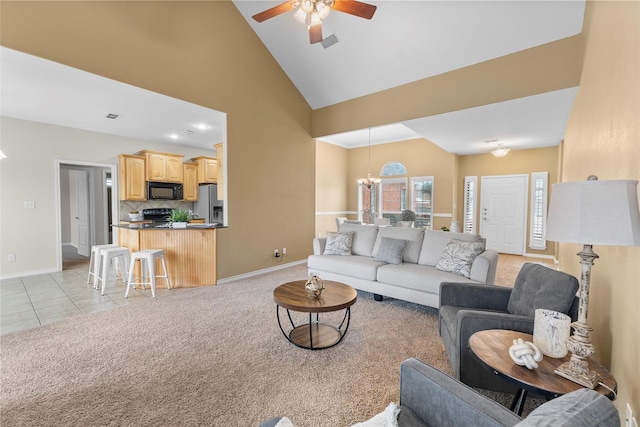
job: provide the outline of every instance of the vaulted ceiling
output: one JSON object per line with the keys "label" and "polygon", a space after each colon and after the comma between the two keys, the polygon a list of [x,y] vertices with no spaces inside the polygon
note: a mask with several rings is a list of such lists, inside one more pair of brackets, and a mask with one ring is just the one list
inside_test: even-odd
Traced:
{"label": "vaulted ceiling", "polygon": [[[323,36],[337,42],[326,47],[323,43],[310,44],[307,26],[294,18],[296,8],[260,23],[252,19],[253,15],[283,2],[279,1],[234,0],[235,5],[314,110],[458,69],[575,35],[582,31],[585,1],[418,1],[367,1],[378,8],[371,21],[334,10],[322,21]],[[372,129],[371,144],[424,137],[450,152],[469,155],[494,148],[476,142],[497,139],[522,149],[559,145],[577,89],[572,88],[555,92],[391,125]],[[368,141],[368,129],[355,130],[344,134],[323,136],[319,139],[349,148],[366,145]]]}

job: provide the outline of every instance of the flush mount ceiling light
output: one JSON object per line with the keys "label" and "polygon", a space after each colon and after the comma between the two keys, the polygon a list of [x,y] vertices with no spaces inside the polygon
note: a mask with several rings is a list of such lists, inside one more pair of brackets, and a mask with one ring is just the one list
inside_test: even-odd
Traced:
{"label": "flush mount ceiling light", "polygon": [[498,145],[498,149],[492,150],[491,153],[496,157],[500,158],[506,156],[510,150],[510,149],[504,147],[502,143],[499,143]]}
{"label": "flush mount ceiling light", "polygon": [[292,9],[298,8],[295,14],[296,19],[308,25],[309,35],[311,44],[323,41],[322,32],[322,19],[326,18],[332,9],[366,19],[371,19],[376,11],[377,6],[372,5],[354,0],[290,0],[252,16],[255,21],[261,22],[286,12]]}
{"label": "flush mount ceiling light", "polygon": [[373,178],[371,174],[371,128],[369,128],[368,159],[368,171],[367,178],[359,179],[357,181],[360,186],[365,186],[370,190],[372,186],[381,182],[381,178]]}

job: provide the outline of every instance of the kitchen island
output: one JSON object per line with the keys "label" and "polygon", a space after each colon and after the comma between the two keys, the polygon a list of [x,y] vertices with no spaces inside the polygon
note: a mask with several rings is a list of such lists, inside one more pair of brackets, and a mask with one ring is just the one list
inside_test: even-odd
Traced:
{"label": "kitchen island", "polygon": [[[112,226],[117,228],[118,245],[128,248],[132,252],[149,249],[163,249],[171,285],[173,287],[188,287],[210,285],[215,285],[217,281],[216,269],[216,237],[217,229],[224,227],[215,225],[201,224],[194,224],[184,228],[170,228],[166,226],[156,226],[152,224],[121,224]],[[140,277],[140,268],[137,264],[134,273],[135,277]],[[159,280],[158,287],[164,286],[164,280]],[[161,267],[157,264],[156,271],[162,271]]]}

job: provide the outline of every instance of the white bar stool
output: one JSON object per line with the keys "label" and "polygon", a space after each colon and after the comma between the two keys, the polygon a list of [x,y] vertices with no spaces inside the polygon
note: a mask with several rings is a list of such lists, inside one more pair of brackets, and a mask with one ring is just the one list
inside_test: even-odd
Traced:
{"label": "white bar stool", "polygon": [[[151,287],[152,297],[155,298],[156,282],[156,278],[164,278],[167,285],[167,289],[171,289],[164,254],[164,250],[158,249],[154,249],[150,250],[144,250],[131,253],[131,260],[129,268],[129,272],[125,297],[126,299],[129,293],[130,287],[140,284],[145,288],[148,283]],[[140,282],[133,282],[133,274],[136,260],[140,260],[141,274]],[[164,271],[164,276],[156,275],[156,260],[161,259],[162,266]],[[148,282],[146,281],[147,277],[150,278]]]}
{"label": "white bar stool", "polygon": [[104,244],[102,245],[95,245],[91,247],[91,252],[90,259],[89,270],[87,278],[87,284],[91,283],[91,278],[93,275],[94,286],[96,279],[100,272],[100,249],[119,247],[114,244]]}
{"label": "white bar stool", "polygon": [[123,282],[129,273],[127,269],[130,261],[130,252],[128,248],[115,246],[111,248],[104,248],[100,250],[99,265],[99,274],[94,277],[94,289],[98,289],[98,284],[102,281],[101,291],[101,295],[104,295],[109,268],[112,263],[117,277],[117,273],[119,269]]}

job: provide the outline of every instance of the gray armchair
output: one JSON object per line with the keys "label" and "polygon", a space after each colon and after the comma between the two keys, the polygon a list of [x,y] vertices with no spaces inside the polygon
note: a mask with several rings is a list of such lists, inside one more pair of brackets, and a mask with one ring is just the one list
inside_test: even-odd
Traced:
{"label": "gray armchair", "polygon": [[467,385],[490,390],[506,392],[516,392],[516,387],[486,370],[477,363],[468,349],[468,342],[471,335],[478,331],[492,329],[506,329],[533,334],[535,308],[543,308],[558,311],[569,315],[573,320],[577,320],[578,299],[575,295],[579,287],[577,279],[570,275],[539,264],[525,263],[518,274],[513,288],[494,286],[457,283],[442,283],[440,289],[439,332],[455,377]]}
{"label": "gray armchair", "polygon": [[[509,426],[524,427],[620,427],[620,420],[617,410],[611,401],[598,392],[586,388],[578,390],[547,402],[535,409],[524,420],[500,404],[484,396],[453,378],[414,357],[402,362],[400,369],[400,393],[398,423],[398,427],[505,427]],[[261,423],[259,427],[275,427],[281,418],[277,417]],[[320,419],[316,425],[323,425]]]}

